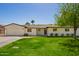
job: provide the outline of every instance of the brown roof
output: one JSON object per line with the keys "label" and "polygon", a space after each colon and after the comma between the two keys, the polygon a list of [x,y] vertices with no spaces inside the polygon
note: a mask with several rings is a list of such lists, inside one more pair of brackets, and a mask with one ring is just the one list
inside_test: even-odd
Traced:
{"label": "brown roof", "polygon": [[74,28],[70,26],[55,26],[57,27],[53,26],[54,27],[50,26],[52,27],[46,27],[49,28]]}
{"label": "brown roof", "polygon": [[[51,25],[21,25],[14,23],[12,23],[4,26],[8,26],[12,24],[13,24],[24,27],[29,28],[74,28],[70,26],[63,26]],[[5,27],[1,25],[0,25],[0,27]]]}

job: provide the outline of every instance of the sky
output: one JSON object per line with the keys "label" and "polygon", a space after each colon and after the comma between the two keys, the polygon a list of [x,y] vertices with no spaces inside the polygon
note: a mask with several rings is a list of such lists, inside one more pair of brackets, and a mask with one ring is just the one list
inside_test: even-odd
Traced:
{"label": "sky", "polygon": [[59,9],[59,4],[51,3],[47,4],[49,3],[24,3],[26,4],[22,3],[15,3],[17,4],[11,3],[3,3],[5,4],[1,3],[0,4],[0,24],[7,24],[14,23],[21,24],[25,24],[27,22],[31,22],[31,20],[35,20],[35,24],[54,24],[55,22],[55,14],[57,14]]}

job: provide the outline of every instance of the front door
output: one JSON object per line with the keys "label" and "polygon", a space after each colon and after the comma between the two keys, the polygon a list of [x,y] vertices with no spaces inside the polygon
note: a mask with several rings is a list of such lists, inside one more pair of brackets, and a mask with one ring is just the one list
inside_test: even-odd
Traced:
{"label": "front door", "polygon": [[45,35],[44,32],[44,28],[38,28],[37,31],[37,35],[41,36]]}
{"label": "front door", "polygon": [[44,35],[47,35],[47,29],[44,29]]}

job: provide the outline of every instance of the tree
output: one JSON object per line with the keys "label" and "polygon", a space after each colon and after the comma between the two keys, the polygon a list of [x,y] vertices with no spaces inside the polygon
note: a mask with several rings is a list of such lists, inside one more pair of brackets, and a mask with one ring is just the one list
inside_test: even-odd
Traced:
{"label": "tree", "polygon": [[36,22],[33,20],[30,22],[33,24]]}
{"label": "tree", "polygon": [[30,23],[28,22],[26,22],[25,25],[30,25]]}
{"label": "tree", "polygon": [[60,7],[60,11],[58,15],[57,16],[56,21],[58,25],[65,26],[72,26],[74,29],[74,39],[76,39],[76,32],[79,25],[79,4],[77,3],[68,3],[66,4],[61,4]]}

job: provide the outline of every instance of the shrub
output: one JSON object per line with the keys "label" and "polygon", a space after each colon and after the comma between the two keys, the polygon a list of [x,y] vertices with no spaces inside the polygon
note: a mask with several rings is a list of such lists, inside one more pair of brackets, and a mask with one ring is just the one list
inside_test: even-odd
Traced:
{"label": "shrub", "polygon": [[58,36],[57,32],[55,35],[56,36]]}
{"label": "shrub", "polygon": [[65,34],[68,36],[69,36],[69,34]]}
{"label": "shrub", "polygon": [[61,36],[64,36],[64,34],[61,34]]}
{"label": "shrub", "polygon": [[72,38],[74,34],[71,34]]}
{"label": "shrub", "polygon": [[53,33],[51,33],[50,36],[53,36]]}
{"label": "shrub", "polygon": [[27,32],[26,34],[25,32],[24,36],[28,36]]}

